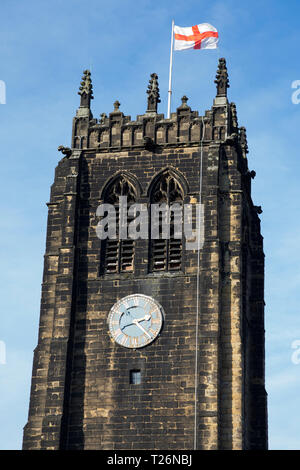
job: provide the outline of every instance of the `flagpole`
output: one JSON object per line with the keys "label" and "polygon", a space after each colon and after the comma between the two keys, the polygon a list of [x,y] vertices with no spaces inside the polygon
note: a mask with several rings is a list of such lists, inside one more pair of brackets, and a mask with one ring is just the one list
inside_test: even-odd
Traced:
{"label": "flagpole", "polygon": [[171,106],[172,84],[172,75],[173,57],[173,53],[174,33],[174,20],[172,20],[172,24],[171,41],[170,61],[169,74],[169,80],[168,99],[168,108],[167,117],[169,120],[170,116]]}

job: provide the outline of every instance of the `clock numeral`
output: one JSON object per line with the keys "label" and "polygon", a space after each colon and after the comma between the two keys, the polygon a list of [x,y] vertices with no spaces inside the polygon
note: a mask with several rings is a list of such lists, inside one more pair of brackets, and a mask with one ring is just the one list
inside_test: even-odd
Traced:
{"label": "clock numeral", "polygon": [[155,330],[150,327],[148,331],[152,336],[156,335],[157,331],[158,330]]}
{"label": "clock numeral", "polygon": [[127,344],[128,337],[124,335],[119,342],[120,342],[121,345],[125,346],[126,342]]}
{"label": "clock numeral", "polygon": [[150,340],[149,335],[148,337],[145,333],[142,335],[143,343],[145,343]]}

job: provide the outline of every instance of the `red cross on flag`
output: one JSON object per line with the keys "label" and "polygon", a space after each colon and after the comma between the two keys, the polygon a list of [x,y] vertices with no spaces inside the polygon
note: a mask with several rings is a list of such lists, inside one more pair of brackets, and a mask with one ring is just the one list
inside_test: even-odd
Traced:
{"label": "red cross on flag", "polygon": [[218,40],[218,32],[216,28],[211,25],[207,23],[203,23],[195,26],[189,27],[181,27],[174,25],[174,50],[199,49],[213,49],[217,48]]}

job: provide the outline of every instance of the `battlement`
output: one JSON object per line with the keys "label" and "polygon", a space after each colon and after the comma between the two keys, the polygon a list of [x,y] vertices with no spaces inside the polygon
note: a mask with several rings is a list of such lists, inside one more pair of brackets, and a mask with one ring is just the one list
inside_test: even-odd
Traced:
{"label": "battlement", "polygon": [[169,119],[165,118],[164,114],[157,113],[157,106],[160,101],[157,74],[152,73],[147,90],[148,98],[148,105],[145,114],[138,115],[136,120],[131,120],[131,116],[125,115],[120,110],[120,103],[116,101],[112,112],[108,114],[102,113],[99,120],[94,118],[90,109],[90,101],[93,96],[90,72],[86,70],[82,80],[79,93],[81,97],[80,106],[73,121],[72,148],[79,149],[91,149],[99,151],[134,148],[145,148],[152,151],[155,147],[197,145],[201,142],[238,142],[242,154],[246,160],[247,146],[245,142],[245,128],[238,128],[235,103],[228,103],[227,90],[229,86],[228,76],[225,59],[220,59],[215,82],[217,86],[217,94],[211,109],[206,111],[202,117],[198,111],[192,110],[188,103],[188,98],[183,95],[181,105],[171,115]]}
{"label": "battlement", "polygon": [[[207,111],[204,117],[199,116],[198,112],[192,111],[190,107],[185,104],[185,106],[180,106],[175,113],[172,113],[170,119],[165,119],[164,114],[150,114],[138,115],[135,121],[132,121],[130,116],[125,116],[123,113],[115,111],[109,114],[109,116],[103,115],[98,123],[94,118],[88,122],[88,130],[86,144],[86,148],[101,149],[137,147],[144,147],[150,149],[154,146],[162,146],[176,144],[199,143],[201,139],[208,140],[212,139],[211,122],[213,118],[211,111]],[[80,139],[75,134],[73,144],[74,148],[80,148]],[[225,135],[225,126],[217,126],[219,131],[218,135]],[[83,123],[76,121],[75,128],[79,125],[81,132],[83,129]]]}

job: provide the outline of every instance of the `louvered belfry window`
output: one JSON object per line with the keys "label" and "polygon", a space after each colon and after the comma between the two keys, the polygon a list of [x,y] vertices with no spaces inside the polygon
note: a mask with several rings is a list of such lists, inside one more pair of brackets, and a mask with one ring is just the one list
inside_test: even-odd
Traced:
{"label": "louvered belfry window", "polygon": [[[170,234],[168,238],[163,238],[162,224],[164,215],[160,212],[159,216],[159,239],[150,239],[150,271],[177,271],[182,269],[182,238],[174,238],[174,212],[170,210],[170,215],[169,219],[170,223]],[[150,200],[151,204],[166,204],[169,208],[175,203],[183,208],[183,192],[177,180],[166,170],[156,182],[152,190]],[[150,223],[154,223],[152,219]]]}
{"label": "louvered belfry window", "polygon": [[[114,206],[116,214],[116,239],[109,239],[103,240],[101,248],[101,272],[109,274],[109,273],[132,272],[134,269],[134,240],[128,239],[119,239],[119,196],[127,196],[127,203],[128,209],[136,200],[136,194],[133,186],[124,176],[120,175],[107,188],[104,195],[104,202]],[[127,225],[131,222],[127,215]]]}

